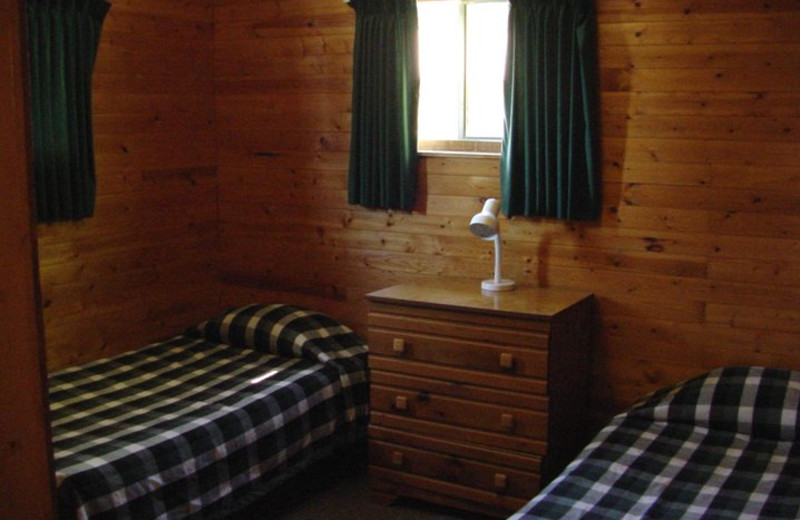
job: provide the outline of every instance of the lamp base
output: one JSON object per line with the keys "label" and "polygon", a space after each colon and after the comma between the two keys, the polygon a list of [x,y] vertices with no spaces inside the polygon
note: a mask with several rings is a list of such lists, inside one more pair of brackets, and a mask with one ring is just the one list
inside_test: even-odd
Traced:
{"label": "lamp base", "polygon": [[492,279],[488,279],[481,282],[481,286],[482,290],[489,291],[507,291],[515,289],[515,282],[511,280],[507,279],[502,279],[498,282],[496,282]]}

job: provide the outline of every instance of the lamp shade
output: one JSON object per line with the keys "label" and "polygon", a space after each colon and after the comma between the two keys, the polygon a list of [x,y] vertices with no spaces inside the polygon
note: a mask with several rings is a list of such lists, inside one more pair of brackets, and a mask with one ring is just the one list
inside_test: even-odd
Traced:
{"label": "lamp shade", "polygon": [[500,204],[497,199],[491,198],[485,202],[482,210],[472,217],[469,228],[472,234],[478,237],[489,240],[493,238],[499,231],[499,222],[496,215],[499,213]]}
{"label": "lamp shade", "polygon": [[500,200],[493,198],[488,198],[484,204],[483,209],[472,217],[469,227],[471,233],[480,238],[486,240],[493,240],[495,245],[495,267],[494,278],[482,281],[481,286],[483,290],[490,291],[502,291],[514,289],[515,283],[511,280],[501,278],[502,248],[502,244],[500,238],[500,225],[497,216],[500,210]]}

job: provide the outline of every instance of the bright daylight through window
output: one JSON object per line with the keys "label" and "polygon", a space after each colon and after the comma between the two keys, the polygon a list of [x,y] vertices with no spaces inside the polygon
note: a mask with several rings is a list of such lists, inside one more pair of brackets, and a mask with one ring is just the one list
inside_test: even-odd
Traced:
{"label": "bright daylight through window", "polygon": [[430,0],[418,2],[420,71],[420,92],[418,132],[421,150],[480,152],[497,152],[503,131],[503,83],[507,34],[508,2],[504,0]]}

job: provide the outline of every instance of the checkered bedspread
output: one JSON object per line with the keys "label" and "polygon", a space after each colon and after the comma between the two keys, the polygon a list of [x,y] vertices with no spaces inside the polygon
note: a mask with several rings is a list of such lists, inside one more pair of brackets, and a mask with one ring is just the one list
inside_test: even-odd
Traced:
{"label": "checkered bedspread", "polygon": [[655,393],[612,420],[557,479],[510,519],[689,519],[702,518],[725,519],[797,519],[800,511],[800,373],[754,367],[735,367],[716,370],[706,375]]}
{"label": "checkered bedspread", "polygon": [[349,329],[321,314],[287,305],[254,305],[222,314],[170,340],[126,354],[54,373],[50,379],[53,440],[60,515],[65,518],[118,519],[151,519],[204,518],[216,516],[311,460],[363,435],[367,418],[366,345]]}

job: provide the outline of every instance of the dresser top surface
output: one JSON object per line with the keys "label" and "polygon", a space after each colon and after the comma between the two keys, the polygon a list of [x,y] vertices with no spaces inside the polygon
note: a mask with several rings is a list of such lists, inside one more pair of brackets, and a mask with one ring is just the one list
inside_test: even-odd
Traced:
{"label": "dresser top surface", "polygon": [[591,293],[578,291],[520,285],[510,291],[482,291],[479,281],[433,281],[424,283],[402,284],[375,291],[367,295],[367,299],[373,302],[409,305],[486,313],[508,314],[537,317],[551,317],[580,302],[592,297]]}

